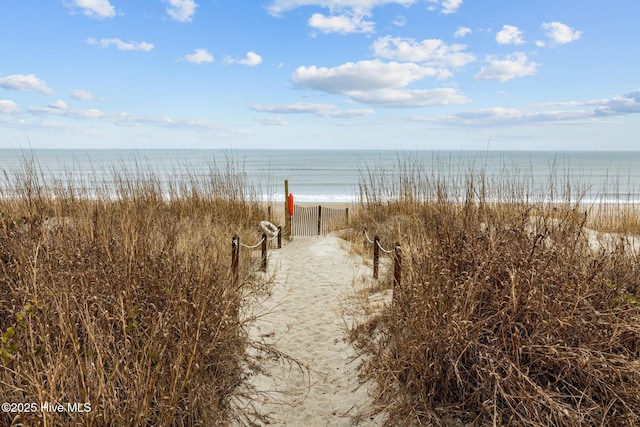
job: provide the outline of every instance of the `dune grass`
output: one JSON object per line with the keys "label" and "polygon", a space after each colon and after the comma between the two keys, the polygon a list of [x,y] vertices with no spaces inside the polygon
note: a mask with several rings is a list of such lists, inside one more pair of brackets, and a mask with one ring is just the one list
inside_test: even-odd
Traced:
{"label": "dune grass", "polygon": [[229,165],[197,177],[187,171],[165,186],[149,169],[123,170],[116,167],[102,185],[94,186],[71,179],[56,180],[43,173],[34,161],[26,161],[19,173],[3,174],[0,199],[0,394],[2,402],[90,403],[90,413],[0,413],[1,425],[127,425],[223,425],[230,419],[243,417],[232,412],[230,403],[243,379],[242,367],[247,341],[238,313],[248,276],[254,267],[248,253],[244,253],[240,283],[233,283],[229,272],[231,237],[236,232],[249,242],[260,236],[254,226],[265,217],[259,204],[248,195],[242,172]]}
{"label": "dune grass", "polygon": [[[617,219],[610,208],[581,205],[579,187],[566,184],[560,193],[565,202],[538,196],[558,193],[558,188],[539,186],[530,179],[517,176],[489,177],[471,167],[459,175],[406,161],[391,174],[372,168],[363,172],[360,184],[361,205],[353,221],[352,241],[362,244],[361,231],[378,234],[384,247],[400,241],[403,253],[403,284],[394,290],[393,301],[380,315],[352,329],[352,338],[367,362],[363,366],[363,373],[378,384],[377,404],[387,412],[389,425],[483,425],[564,426],[593,425],[640,425],[640,258],[628,235],[638,221],[630,209]],[[599,244],[587,226],[622,233],[617,240]]]}

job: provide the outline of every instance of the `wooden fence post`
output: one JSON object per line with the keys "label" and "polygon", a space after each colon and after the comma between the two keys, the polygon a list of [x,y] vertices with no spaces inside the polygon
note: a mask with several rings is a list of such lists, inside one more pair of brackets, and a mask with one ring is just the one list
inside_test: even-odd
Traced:
{"label": "wooden fence post", "polygon": [[322,209],[322,205],[318,206],[318,225],[317,229],[318,233],[316,234],[320,235],[321,233],[321,225]]}
{"label": "wooden fence post", "polygon": [[373,277],[374,279],[378,279],[379,257],[379,236],[375,234],[374,238],[373,249]]}
{"label": "wooden fence post", "polygon": [[267,221],[272,222],[272,209],[270,204],[267,208]]}
{"label": "wooden fence post", "polygon": [[278,232],[277,241],[278,249],[281,249],[282,247],[282,227],[280,226],[278,226]]}
{"label": "wooden fence post", "polygon": [[232,251],[231,255],[232,257],[231,261],[232,279],[234,284],[237,284],[239,276],[239,262],[240,242],[240,238],[236,233],[232,238]]}
{"label": "wooden fence post", "polygon": [[349,207],[345,208],[345,226],[348,226],[349,222],[349,208],[347,208]]}
{"label": "wooden fence post", "polygon": [[268,243],[267,236],[266,232],[263,232],[262,236],[262,240],[261,247],[262,252],[261,267],[262,271],[266,272],[267,268],[267,251]]}
{"label": "wooden fence post", "polygon": [[402,254],[400,244],[396,242],[394,250],[394,287],[400,289],[401,282],[402,268]]}

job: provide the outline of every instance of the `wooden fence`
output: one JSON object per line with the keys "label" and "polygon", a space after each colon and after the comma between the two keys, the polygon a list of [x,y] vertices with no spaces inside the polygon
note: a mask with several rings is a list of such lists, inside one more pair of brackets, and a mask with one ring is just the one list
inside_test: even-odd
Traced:
{"label": "wooden fence", "polygon": [[304,207],[296,205],[294,210],[294,214],[291,218],[291,236],[305,236],[322,235],[346,225],[348,222],[348,208],[331,208],[320,206]]}

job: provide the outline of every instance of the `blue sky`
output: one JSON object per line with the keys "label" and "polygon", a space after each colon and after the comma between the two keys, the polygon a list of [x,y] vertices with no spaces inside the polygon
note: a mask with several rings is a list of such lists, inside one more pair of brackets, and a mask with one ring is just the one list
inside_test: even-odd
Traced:
{"label": "blue sky", "polygon": [[636,0],[599,1],[593,0],[186,0],[2,0],[0,7],[0,148],[295,148],[569,150],[640,150],[640,3]]}

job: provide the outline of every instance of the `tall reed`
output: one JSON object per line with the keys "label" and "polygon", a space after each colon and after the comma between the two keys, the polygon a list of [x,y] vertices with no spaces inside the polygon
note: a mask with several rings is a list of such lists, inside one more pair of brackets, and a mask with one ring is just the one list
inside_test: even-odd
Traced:
{"label": "tall reed", "polygon": [[353,329],[352,336],[367,360],[364,373],[378,383],[378,404],[389,412],[389,425],[526,425],[531,426],[640,425],[640,259],[631,239],[622,234],[617,241],[597,242],[586,224],[594,220],[592,207],[581,204],[580,187],[567,180],[560,189],[554,187],[555,177],[545,187],[526,177],[514,175],[490,177],[469,167],[456,177],[425,165],[400,162],[393,178],[371,169],[362,174],[360,214],[352,224],[380,235],[384,245],[399,240],[403,251],[402,286],[393,290],[393,301],[381,315]]}
{"label": "tall reed", "polygon": [[90,404],[90,412],[0,413],[0,425],[75,425],[224,425],[230,418],[243,416],[230,411],[237,386],[243,381],[242,366],[247,342],[237,313],[251,266],[247,253],[240,283],[233,283],[229,272],[231,235],[238,232],[248,241],[258,237],[255,227],[264,214],[246,188],[242,172],[231,166],[212,168],[202,176],[183,171],[165,187],[156,172],[142,166],[132,171],[116,167],[99,186],[69,175],[68,179],[48,177],[33,160],[26,160],[20,172],[3,174],[0,202],[0,401],[17,403]]}

